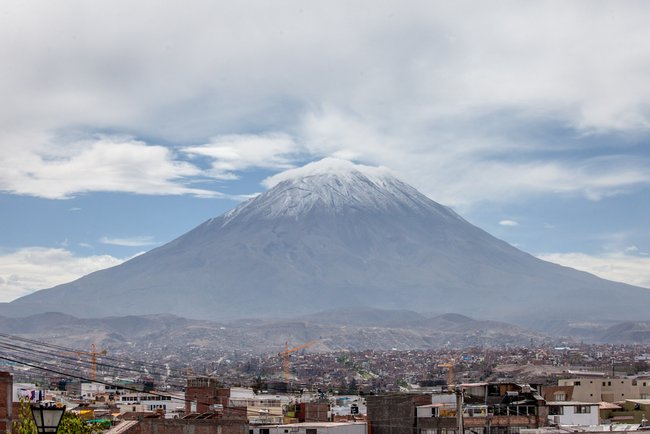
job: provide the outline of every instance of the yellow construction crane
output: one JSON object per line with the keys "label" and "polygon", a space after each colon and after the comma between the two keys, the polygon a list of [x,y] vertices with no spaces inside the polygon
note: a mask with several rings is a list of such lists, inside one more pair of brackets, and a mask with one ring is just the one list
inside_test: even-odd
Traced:
{"label": "yellow construction crane", "polygon": [[105,355],[108,353],[105,349],[100,351],[96,351],[96,347],[94,343],[91,346],[91,352],[81,351],[75,351],[63,354],[76,354],[79,358],[83,355],[87,355],[91,356],[91,369],[90,376],[92,381],[96,381],[97,363],[97,355]]}
{"label": "yellow construction crane", "polygon": [[288,342],[285,342],[285,350],[277,354],[284,357],[283,363],[284,371],[284,378],[285,382],[289,383],[289,355],[300,350],[307,348],[312,346],[318,342],[318,340],[313,340],[297,347],[289,349]]}
{"label": "yellow construction crane", "polygon": [[454,361],[455,360],[451,359],[447,362],[438,364],[438,367],[443,367],[448,369],[447,376],[447,385],[448,387],[452,385],[454,377]]}

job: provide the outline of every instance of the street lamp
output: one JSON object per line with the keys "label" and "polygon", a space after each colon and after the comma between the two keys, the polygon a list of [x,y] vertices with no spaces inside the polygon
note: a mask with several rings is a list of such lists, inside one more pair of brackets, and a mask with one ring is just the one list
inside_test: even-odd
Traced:
{"label": "street lamp", "polygon": [[38,404],[32,404],[31,409],[32,415],[39,434],[56,433],[65,410],[65,406],[58,407],[54,402],[48,403],[42,402]]}

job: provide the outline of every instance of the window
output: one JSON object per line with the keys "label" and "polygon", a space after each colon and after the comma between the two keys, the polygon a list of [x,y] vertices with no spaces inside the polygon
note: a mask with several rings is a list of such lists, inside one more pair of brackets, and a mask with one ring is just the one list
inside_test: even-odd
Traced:
{"label": "window", "polygon": [[607,385],[610,386],[611,386],[611,381],[608,381]]}
{"label": "window", "polygon": [[260,428],[260,434],[269,434],[269,429],[267,428]]}
{"label": "window", "polygon": [[606,386],[606,382],[604,380],[602,383],[602,386]]}
{"label": "window", "polygon": [[563,415],[564,413],[564,407],[562,406],[550,406],[549,409],[549,415]]}
{"label": "window", "polygon": [[555,401],[565,401],[566,399],[566,394],[563,392],[555,392],[553,396]]}
{"label": "window", "polygon": [[584,414],[591,413],[591,407],[587,405],[576,405],[574,409],[575,414]]}
{"label": "window", "polygon": [[307,428],[306,430],[306,434],[317,434],[317,429],[315,428]]}
{"label": "window", "polygon": [[489,384],[488,387],[488,396],[500,396],[500,392],[498,384]]}
{"label": "window", "polygon": [[581,382],[579,381],[574,381],[574,386],[580,386],[581,384]]}

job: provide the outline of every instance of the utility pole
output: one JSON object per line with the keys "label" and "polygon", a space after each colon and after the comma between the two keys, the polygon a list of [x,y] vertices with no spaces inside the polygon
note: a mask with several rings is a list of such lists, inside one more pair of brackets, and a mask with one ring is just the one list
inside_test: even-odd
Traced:
{"label": "utility pole", "polygon": [[455,389],[456,400],[457,414],[457,420],[458,434],[464,434],[464,421],[463,417],[464,397],[464,392],[461,385],[457,385]]}

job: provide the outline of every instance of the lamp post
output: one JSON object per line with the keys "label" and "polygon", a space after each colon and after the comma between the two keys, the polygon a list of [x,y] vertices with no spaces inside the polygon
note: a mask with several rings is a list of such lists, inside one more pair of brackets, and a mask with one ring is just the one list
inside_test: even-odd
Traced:
{"label": "lamp post", "polygon": [[65,406],[58,407],[55,403],[46,403],[42,402],[38,404],[32,404],[31,409],[32,415],[39,434],[57,433],[57,431],[63,415],[65,411]]}

